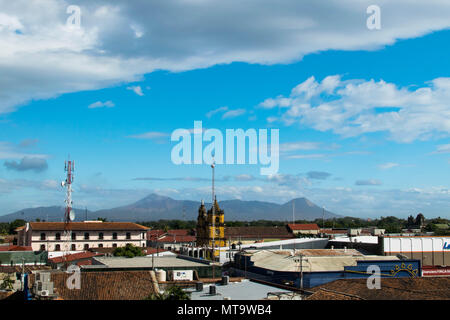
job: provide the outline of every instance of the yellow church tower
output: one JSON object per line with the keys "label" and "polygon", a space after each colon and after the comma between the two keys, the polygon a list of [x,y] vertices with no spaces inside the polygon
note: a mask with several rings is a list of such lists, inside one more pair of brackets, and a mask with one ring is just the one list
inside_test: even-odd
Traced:
{"label": "yellow church tower", "polygon": [[213,250],[215,258],[219,256],[220,247],[224,247],[226,244],[224,229],[225,229],[224,214],[224,210],[220,208],[216,198],[215,199],[213,205],[207,212],[203,200],[199,209],[199,215],[198,213],[196,232],[197,230],[196,245],[199,247],[207,247],[209,252],[206,256],[207,258],[211,258]]}
{"label": "yellow church tower", "polygon": [[214,192],[214,176],[215,162],[211,165],[212,171],[212,187],[213,203],[211,208],[206,213],[206,209],[203,200],[199,209],[196,229],[197,233],[196,240],[196,245],[199,247],[206,247],[206,253],[205,257],[208,259],[213,260],[220,255],[220,247],[225,247],[226,243],[224,229],[225,225],[224,220],[224,210],[220,209],[217,199]]}

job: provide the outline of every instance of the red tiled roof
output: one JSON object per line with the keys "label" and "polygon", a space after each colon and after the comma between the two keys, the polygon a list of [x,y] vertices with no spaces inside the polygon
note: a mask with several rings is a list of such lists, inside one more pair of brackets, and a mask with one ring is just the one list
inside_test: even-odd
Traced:
{"label": "red tiled roof", "polygon": [[450,300],[450,277],[432,277],[428,278],[418,277],[416,278],[383,278],[381,281],[381,289],[377,290],[372,290],[368,288],[366,279],[342,279],[327,283],[310,289],[310,291],[316,292],[322,289],[345,295],[351,295],[368,300]]}
{"label": "red tiled roof", "polygon": [[13,245],[10,245],[6,246],[0,246],[0,251],[33,251],[32,247],[30,246],[21,246]]}
{"label": "red tiled roof", "polygon": [[288,224],[288,227],[292,230],[294,231],[299,230],[319,230],[319,228],[317,224]]}
{"label": "red tiled roof", "polygon": [[[89,252],[91,251],[87,251],[85,252],[84,252],[72,254],[65,256],[67,262],[70,262],[82,259],[86,259],[91,258],[95,256],[104,255],[100,253]],[[61,257],[57,257],[48,259],[49,262],[56,263],[61,263],[65,260],[64,259],[61,255]]]}
{"label": "red tiled roof", "polygon": [[192,242],[196,241],[196,237],[194,236],[181,236],[167,235],[163,237],[157,240],[159,241],[157,242],[174,243],[180,243]]}
{"label": "red tiled roof", "polygon": [[[116,230],[145,231],[150,229],[146,227],[135,223],[127,222],[70,222],[70,230],[82,231],[93,230],[93,231],[102,230]],[[32,230],[39,231],[59,231],[64,230],[64,222],[30,222],[30,226]]]}
{"label": "red tiled roof", "polygon": [[231,238],[235,239],[239,238],[244,239],[270,239],[274,238],[281,239],[288,239],[294,236],[284,227],[225,227],[225,238]]}
{"label": "red tiled roof", "polygon": [[332,234],[347,234],[348,231],[346,230],[339,230],[325,229],[321,229],[320,231],[321,233]]}
{"label": "red tiled roof", "polygon": [[169,251],[161,248],[155,248],[149,247],[147,248],[146,249],[146,254],[148,255],[158,253]]}
{"label": "red tiled roof", "polygon": [[[155,292],[154,283],[155,277],[153,280],[149,271],[115,271],[113,272],[81,272],[81,288],[75,290],[67,288],[66,281],[71,274],[64,272],[51,272],[51,278],[56,292],[59,298],[66,300],[142,300]],[[35,276],[33,273],[30,277],[30,287],[34,282]]]}
{"label": "red tiled roof", "polygon": [[190,230],[188,229],[172,229],[174,230],[169,230],[168,229],[167,234],[172,235],[185,235],[185,236],[189,235]]}

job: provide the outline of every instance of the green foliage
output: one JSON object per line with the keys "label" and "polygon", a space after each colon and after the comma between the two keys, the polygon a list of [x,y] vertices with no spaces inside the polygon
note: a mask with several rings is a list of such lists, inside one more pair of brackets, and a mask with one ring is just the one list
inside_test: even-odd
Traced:
{"label": "green foliage", "polygon": [[107,222],[107,218],[98,217],[97,220],[98,221]]}
{"label": "green foliage", "polygon": [[15,220],[9,224],[9,234],[14,234],[15,232],[14,230],[19,227],[24,226],[26,223],[26,221],[22,219],[17,219]]}
{"label": "green foliage", "polygon": [[128,244],[124,247],[119,247],[114,250],[113,253],[114,256],[132,258],[138,256],[142,256],[146,255],[144,254],[142,249],[131,244]]}
{"label": "green foliage", "polygon": [[9,234],[9,228],[10,230],[9,223],[0,223],[0,234],[3,235]]}
{"label": "green foliage", "polygon": [[0,289],[3,290],[12,290],[13,288],[14,280],[10,279],[9,275],[7,275],[2,279],[2,283],[0,285]]}
{"label": "green foliage", "polygon": [[164,291],[164,293],[158,293],[152,294],[145,299],[146,300],[190,300],[190,295],[189,293],[184,291],[181,287],[177,286],[171,286]]}

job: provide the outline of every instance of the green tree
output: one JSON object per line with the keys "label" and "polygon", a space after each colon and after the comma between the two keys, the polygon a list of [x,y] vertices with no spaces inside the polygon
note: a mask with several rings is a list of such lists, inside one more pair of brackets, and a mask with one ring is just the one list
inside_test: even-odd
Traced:
{"label": "green tree", "polygon": [[26,221],[22,219],[17,219],[15,220],[9,224],[9,234],[14,234],[15,232],[14,230],[19,227],[24,226],[26,223]]}
{"label": "green tree", "polygon": [[114,250],[113,253],[114,256],[132,258],[138,256],[144,256],[143,250],[140,248],[131,244],[128,244],[124,247],[119,247]]}
{"label": "green tree", "polygon": [[154,293],[150,295],[145,299],[147,300],[191,300],[190,295],[191,294],[185,291],[180,287],[178,286],[171,286],[164,291],[164,293]]}

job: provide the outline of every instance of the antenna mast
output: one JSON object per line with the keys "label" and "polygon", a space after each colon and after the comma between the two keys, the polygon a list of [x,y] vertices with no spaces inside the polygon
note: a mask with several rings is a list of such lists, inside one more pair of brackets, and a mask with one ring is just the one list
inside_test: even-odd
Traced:
{"label": "antenna mast", "polygon": [[65,165],[66,179],[65,181],[61,182],[61,186],[66,188],[66,197],[65,201],[66,205],[64,217],[64,237],[65,241],[64,248],[64,252],[63,256],[64,264],[67,268],[67,262],[66,260],[70,250],[69,246],[71,237],[71,227],[70,223],[74,220],[75,216],[72,207],[73,202],[72,199],[72,185],[74,178],[73,174],[74,170],[74,161],[70,160],[70,155],[69,160],[65,161]]}
{"label": "antenna mast", "polygon": [[292,203],[293,205],[292,209],[293,211],[292,210],[293,218],[293,224],[295,224],[295,198]]}
{"label": "antenna mast", "polygon": [[[214,177],[215,171],[215,161],[213,157],[213,163],[211,164],[212,172],[212,223],[213,235],[212,240],[213,238],[212,255],[213,255],[212,260],[214,263],[215,257],[215,211],[215,192],[214,185],[215,175]],[[215,278],[215,275],[213,271],[213,278]]]}

